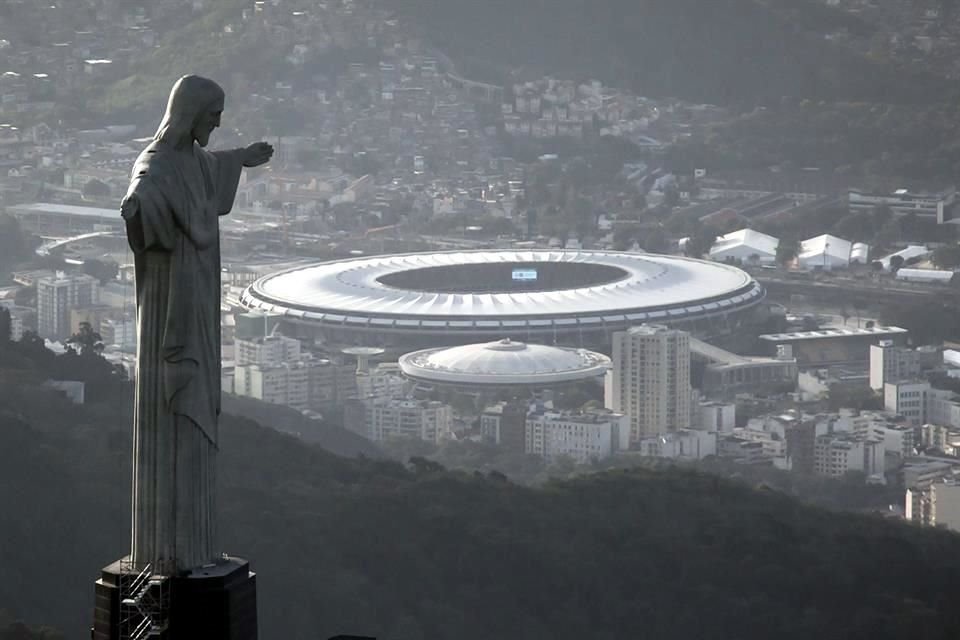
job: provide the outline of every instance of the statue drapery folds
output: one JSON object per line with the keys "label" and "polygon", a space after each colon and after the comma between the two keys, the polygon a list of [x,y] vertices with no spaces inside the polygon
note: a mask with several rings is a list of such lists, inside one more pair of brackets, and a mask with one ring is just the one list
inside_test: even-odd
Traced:
{"label": "statue drapery folds", "polygon": [[223,92],[214,82],[197,76],[184,76],[173,87],[165,116],[153,141],[138,157],[121,210],[135,262],[138,335],[134,452],[132,558],[137,565],[153,564],[154,570],[169,574],[214,561],[218,555],[215,548],[215,492],[220,402],[220,276],[219,218],[231,211],[243,167],[266,163],[273,149],[261,142],[244,149],[210,152],[203,148],[219,122],[224,100]]}

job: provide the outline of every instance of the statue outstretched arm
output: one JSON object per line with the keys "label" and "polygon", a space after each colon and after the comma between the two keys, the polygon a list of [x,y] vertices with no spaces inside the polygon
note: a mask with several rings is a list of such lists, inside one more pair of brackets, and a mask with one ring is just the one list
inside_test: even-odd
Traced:
{"label": "statue outstretched arm", "polygon": [[215,169],[218,210],[219,215],[226,215],[231,211],[235,198],[241,172],[244,167],[255,167],[267,163],[273,154],[273,147],[266,142],[256,142],[244,148],[211,152]]}

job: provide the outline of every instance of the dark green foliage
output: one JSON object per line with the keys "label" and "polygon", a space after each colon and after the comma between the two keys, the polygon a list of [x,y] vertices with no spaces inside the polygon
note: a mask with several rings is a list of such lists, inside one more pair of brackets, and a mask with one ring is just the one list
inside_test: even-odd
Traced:
{"label": "dark green foliage", "polygon": [[78,332],[74,334],[66,341],[68,348],[82,356],[88,356],[102,353],[103,349],[102,336],[94,330],[89,322],[81,322],[78,327]]}
{"label": "dark green foliage", "polygon": [[931,94],[921,104],[891,105],[888,99],[848,102],[823,102],[811,100],[787,100],[762,110],[755,110],[703,135],[698,135],[672,148],[668,156],[668,165],[676,171],[689,174],[697,167],[707,167],[712,171],[758,169],[779,165],[791,167],[817,167],[825,173],[833,173],[840,188],[855,187],[888,191],[913,184],[951,185],[960,168],[960,147],[956,125],[958,114],[957,103]]}
{"label": "dark green foliage", "polygon": [[24,233],[16,219],[6,214],[0,214],[0,273],[15,266],[17,262],[28,258],[33,247],[36,246],[35,239]]}
{"label": "dark green foliage", "polygon": [[118,271],[118,266],[115,262],[105,261],[107,262],[94,259],[89,259],[84,261],[82,268],[83,272],[98,279],[103,283],[116,278]]}
{"label": "dark green foliage", "polygon": [[[342,459],[240,418],[226,416],[221,429],[221,514],[224,550],[249,557],[258,572],[261,630],[267,638],[322,638],[348,631],[386,638],[531,639],[633,638],[806,639],[811,637],[954,638],[960,631],[960,613],[954,604],[960,594],[960,539],[952,534],[810,508],[781,495],[681,470],[610,472],[529,490],[509,483],[499,474],[455,474],[422,459],[408,469],[398,463]],[[129,404],[72,407],[53,394],[7,385],[0,387],[0,485],[13,489],[0,492],[1,568],[0,599],[18,615],[75,630],[88,626],[96,570],[124,552],[129,520]],[[41,571],[56,566],[56,581]]]}
{"label": "dark green foliage", "polygon": [[960,266],[960,245],[949,245],[935,250],[931,258],[934,264],[941,269],[953,270]]}
{"label": "dark green foliage", "polygon": [[829,408],[833,411],[837,411],[843,408],[853,408],[859,410],[878,410],[883,409],[883,399],[869,388],[853,387],[841,384],[835,384],[830,387],[829,394]]}
{"label": "dark green foliage", "polygon": [[0,353],[4,350],[11,340],[12,322],[10,312],[4,307],[0,307]]}
{"label": "dark green foliage", "polygon": [[0,609],[0,640],[63,640],[63,636],[59,633],[46,627],[32,627],[18,621],[14,621],[5,610]]}
{"label": "dark green foliage", "polygon": [[[892,66],[871,62],[824,40],[823,33],[841,29],[870,30],[866,25],[840,12],[796,0],[776,0],[761,3],[748,0],[537,0],[519,3],[508,0],[490,0],[480,3],[463,0],[402,0],[389,5],[424,26],[425,35],[460,63],[464,74],[476,73],[497,65],[530,67],[565,76],[591,76],[650,96],[675,96],[694,101],[737,104],[776,103],[783,97],[916,102],[921,96],[912,92],[922,88],[924,101],[944,94],[943,84],[921,73],[899,72]],[[485,79],[501,83],[503,75],[494,73]]]}
{"label": "dark green foliage", "polygon": [[333,453],[349,457],[360,455],[375,458],[384,456],[376,444],[359,435],[337,426],[337,416],[329,417],[325,415],[323,420],[315,420],[306,417],[296,410],[285,406],[263,402],[255,399],[230,395],[225,395],[222,400],[223,413],[244,416],[260,424],[267,425],[280,432],[295,435],[307,443],[316,444]]}
{"label": "dark green foliage", "polygon": [[26,331],[19,342],[10,341],[0,347],[2,354],[0,362],[7,371],[0,370],[12,378],[14,371],[20,378],[41,382],[47,379],[80,381],[85,383],[85,396],[91,403],[132,396],[132,392],[124,369],[118,365],[112,365],[98,355],[102,348],[99,335],[91,329],[88,323],[83,323],[88,326],[70,338],[72,342],[66,353],[57,355],[45,348],[43,339],[33,332]]}
{"label": "dark green foliage", "polygon": [[886,325],[899,326],[909,330],[911,339],[915,345],[936,344],[944,340],[955,340],[960,338],[960,311],[955,304],[927,300],[910,304],[888,305],[882,308],[879,320]]}

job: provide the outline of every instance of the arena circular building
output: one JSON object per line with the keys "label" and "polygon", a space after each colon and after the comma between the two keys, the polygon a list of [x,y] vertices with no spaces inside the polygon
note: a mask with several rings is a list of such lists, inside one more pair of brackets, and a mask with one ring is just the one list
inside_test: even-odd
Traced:
{"label": "arena circular building", "polygon": [[425,349],[406,354],[399,358],[399,367],[404,376],[416,382],[445,387],[465,388],[474,391],[480,388],[499,387],[523,387],[551,388],[598,378],[604,375],[611,365],[610,357],[585,349],[521,343],[508,338],[489,343]]}
{"label": "arena circular building", "polygon": [[764,289],[745,271],[729,265],[673,256],[607,251],[481,250],[417,253],[354,258],[296,267],[263,277],[244,290],[240,302],[249,309],[278,314],[284,318],[288,334],[337,346],[364,345],[383,347],[392,352],[407,352],[414,348],[475,343],[507,338],[528,343],[552,344],[603,349],[610,344],[612,333],[646,322],[685,328],[699,335],[726,333],[738,327],[764,298]]}

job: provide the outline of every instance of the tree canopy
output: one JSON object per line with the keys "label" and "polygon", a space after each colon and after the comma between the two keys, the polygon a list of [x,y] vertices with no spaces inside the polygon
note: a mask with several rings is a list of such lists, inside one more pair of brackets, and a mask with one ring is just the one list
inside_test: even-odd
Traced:
{"label": "tree canopy", "polygon": [[[839,514],[807,506],[776,492],[677,468],[610,471],[530,489],[509,483],[501,473],[456,473],[422,457],[409,463],[341,458],[238,416],[226,415],[221,426],[220,488],[222,548],[251,559],[258,576],[260,627],[269,638],[323,638],[346,632],[390,638],[457,638],[468,640],[507,637],[566,639],[640,637],[655,639],[806,639],[811,637],[950,638],[959,635],[960,538],[947,532],[912,528],[873,517]],[[1,566],[0,601],[16,615],[73,630],[89,624],[93,580],[99,567],[116,559],[128,545],[131,399],[110,398],[78,407],[54,393],[34,386],[4,383],[0,389],[0,485],[18,489],[0,493]],[[56,564],[60,579],[50,582],[36,568]]]}

